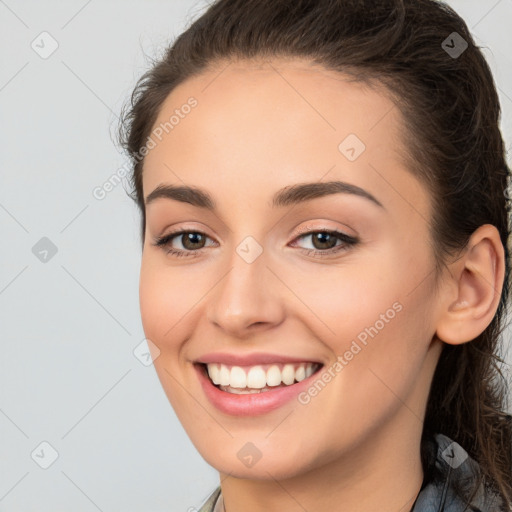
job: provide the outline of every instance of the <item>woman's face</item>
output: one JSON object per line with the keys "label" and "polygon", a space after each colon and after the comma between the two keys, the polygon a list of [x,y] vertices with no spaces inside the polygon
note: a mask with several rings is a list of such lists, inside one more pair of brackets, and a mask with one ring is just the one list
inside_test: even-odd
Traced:
{"label": "woman's face", "polygon": [[[154,365],[164,389],[184,428],[203,457],[219,471],[243,478],[267,479],[292,477],[341,460],[350,461],[351,472],[375,459],[384,460],[391,447],[408,445],[412,451],[420,437],[428,389],[442,343],[435,339],[436,317],[433,258],[429,235],[430,199],[426,190],[403,165],[400,112],[382,91],[349,81],[342,75],[299,61],[274,60],[267,63],[242,62],[225,64],[181,84],[167,98],[154,125],[143,175],[147,220],[140,279],[140,307],[145,335],[153,344]],[[209,196],[205,198],[177,189],[152,195],[155,189],[167,186],[192,188]],[[178,231],[187,232],[167,239],[167,245],[155,245],[155,241]],[[207,362],[216,385],[206,376]]]}

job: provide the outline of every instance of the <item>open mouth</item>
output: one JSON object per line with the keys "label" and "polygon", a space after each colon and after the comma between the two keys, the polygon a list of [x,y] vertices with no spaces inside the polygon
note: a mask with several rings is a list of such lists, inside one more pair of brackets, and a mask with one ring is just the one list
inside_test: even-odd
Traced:
{"label": "open mouth", "polygon": [[312,362],[301,362],[299,363],[282,363],[264,364],[249,366],[240,366],[217,363],[198,363],[201,367],[203,373],[216,388],[231,394],[248,394],[263,393],[280,388],[291,386],[315,374],[324,366],[320,363]]}

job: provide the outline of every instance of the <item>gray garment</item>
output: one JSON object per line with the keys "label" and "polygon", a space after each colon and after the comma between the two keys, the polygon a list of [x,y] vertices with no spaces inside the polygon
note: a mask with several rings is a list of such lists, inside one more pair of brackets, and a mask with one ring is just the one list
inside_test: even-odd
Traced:
{"label": "gray garment", "polygon": [[222,499],[220,485],[214,491],[208,498],[204,505],[200,508],[198,512],[218,512],[218,509],[220,509],[220,512],[223,512],[223,508],[221,503]]}
{"label": "gray garment", "polygon": [[[471,500],[469,505],[465,505],[463,500],[455,491],[454,484],[458,483],[464,489],[472,490],[471,484],[475,481],[479,474],[479,466],[476,461],[469,457],[459,444],[442,434],[436,434],[433,439],[425,445],[428,472],[426,470],[423,486],[412,508],[412,512],[508,512],[499,496],[481,485]],[[221,490],[219,485],[200,509],[199,512],[223,512]]]}
{"label": "gray garment", "polygon": [[[435,440],[426,443],[427,461],[427,467],[431,468],[434,474],[430,480],[424,481],[424,485],[415,502],[412,512],[508,512],[500,496],[480,484],[473,497],[471,497],[475,483],[480,475],[480,469],[478,463],[467,454],[459,444],[442,434],[435,434]],[[455,492],[454,484],[458,484],[467,497],[469,505],[465,504],[464,500]]]}

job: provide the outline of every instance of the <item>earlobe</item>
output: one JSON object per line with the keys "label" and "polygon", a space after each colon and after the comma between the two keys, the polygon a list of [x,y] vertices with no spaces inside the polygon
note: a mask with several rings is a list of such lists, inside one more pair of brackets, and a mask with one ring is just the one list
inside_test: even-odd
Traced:
{"label": "earlobe", "polygon": [[439,318],[436,333],[437,337],[448,344],[460,344],[473,340],[483,332],[491,322],[497,310],[502,292],[505,268],[505,256],[498,230],[494,226],[487,224],[478,228],[472,235],[462,256],[450,266],[450,275],[445,278],[452,281],[442,288],[442,301],[444,305]]}

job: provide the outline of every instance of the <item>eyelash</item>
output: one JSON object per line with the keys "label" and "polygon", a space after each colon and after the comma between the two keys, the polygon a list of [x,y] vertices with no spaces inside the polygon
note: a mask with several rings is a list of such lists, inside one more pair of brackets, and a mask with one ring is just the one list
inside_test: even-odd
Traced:
{"label": "eyelash", "polygon": [[[355,245],[360,241],[356,238],[339,231],[323,229],[325,230],[314,230],[303,233],[294,239],[294,241],[309,236],[321,233],[332,235],[343,242],[342,244],[326,250],[310,249],[301,249],[308,255],[312,255],[316,257],[322,257],[335,254],[339,252],[347,250],[351,247]],[[179,230],[160,237],[155,238],[153,245],[162,248],[166,253],[176,257],[196,257],[204,248],[193,250],[186,250],[186,251],[175,249],[170,247],[170,242],[175,238],[184,234],[199,234],[208,238],[208,236],[200,231],[188,230]]]}

